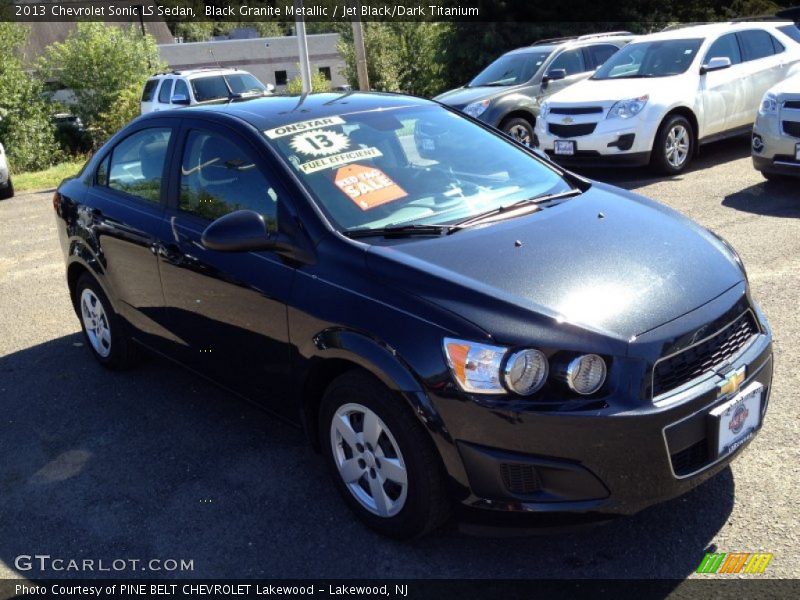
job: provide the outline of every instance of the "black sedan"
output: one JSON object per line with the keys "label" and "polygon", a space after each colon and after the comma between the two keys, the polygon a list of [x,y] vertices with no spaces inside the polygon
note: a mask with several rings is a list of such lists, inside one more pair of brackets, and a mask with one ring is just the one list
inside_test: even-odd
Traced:
{"label": "black sedan", "polygon": [[402,538],[430,532],[455,512],[462,521],[499,524],[593,520],[632,513],[684,492],[722,470],[761,429],[772,380],[771,332],[750,292],[744,267],[735,251],[720,237],[651,200],[568,173],[498,132],[434,102],[398,95],[350,93],[257,99],[141,116],[116,135],[53,197],[70,294],[92,353],[107,368],[129,368],[143,349],[170,358],[305,429],[311,444],[323,453],[345,501],[366,524],[387,535]]}

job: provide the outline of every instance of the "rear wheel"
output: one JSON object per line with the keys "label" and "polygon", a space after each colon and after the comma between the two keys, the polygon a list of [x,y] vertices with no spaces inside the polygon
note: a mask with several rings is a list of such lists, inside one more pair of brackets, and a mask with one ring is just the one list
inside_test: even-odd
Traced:
{"label": "rear wheel", "polygon": [[673,115],[666,118],[660,127],[656,137],[652,154],[652,165],[657,171],[670,175],[677,174],[685,170],[691,160],[695,147],[694,131],[692,125],[685,117],[678,115]]}
{"label": "rear wheel", "polygon": [[103,366],[113,369],[124,369],[133,365],[137,358],[136,347],[128,334],[127,325],[114,311],[107,297],[98,283],[90,274],[84,273],[77,281],[74,292],[74,297],[79,315],[84,336],[93,355]]}
{"label": "rear wheel", "polygon": [[0,188],[0,199],[6,199],[10,198],[14,196],[14,190],[13,183],[10,176],[5,187]]}
{"label": "rear wheel", "polygon": [[512,138],[525,145],[532,146],[534,134],[533,127],[529,121],[523,118],[512,118],[505,121],[501,125],[501,130]]}
{"label": "rear wheel", "polygon": [[777,182],[786,181],[790,178],[783,174],[772,172],[766,171],[762,171],[761,173],[765,179],[771,182]]}
{"label": "rear wheel", "polygon": [[365,524],[384,535],[399,539],[418,537],[442,525],[448,518],[449,504],[437,454],[433,443],[406,406],[381,383],[365,372],[351,371],[333,381],[324,395],[320,414],[319,435],[336,485],[348,505]]}

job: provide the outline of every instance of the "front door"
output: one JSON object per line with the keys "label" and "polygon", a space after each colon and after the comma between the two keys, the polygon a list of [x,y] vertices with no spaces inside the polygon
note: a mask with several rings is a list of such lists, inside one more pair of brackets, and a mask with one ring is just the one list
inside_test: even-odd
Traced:
{"label": "front door", "polygon": [[712,58],[727,58],[732,62],[730,67],[709,72],[700,75],[700,92],[702,100],[704,117],[702,121],[705,125],[699,135],[704,137],[722,132],[740,126],[742,115],[746,110],[747,99],[740,48],[735,34],[726,34],[717,39],[709,48],[701,64],[707,65]]}
{"label": "front door", "polygon": [[285,194],[256,148],[224,126],[198,121],[188,121],[182,135],[177,168],[170,186],[171,202],[160,237],[159,262],[165,302],[172,331],[181,342],[178,348],[179,359],[200,372],[287,416],[294,416],[285,401],[289,376],[289,355],[286,305],[295,269],[274,252],[223,252],[206,249],[201,242],[202,231],[215,219],[239,209],[252,209],[263,215],[271,228],[276,231]]}

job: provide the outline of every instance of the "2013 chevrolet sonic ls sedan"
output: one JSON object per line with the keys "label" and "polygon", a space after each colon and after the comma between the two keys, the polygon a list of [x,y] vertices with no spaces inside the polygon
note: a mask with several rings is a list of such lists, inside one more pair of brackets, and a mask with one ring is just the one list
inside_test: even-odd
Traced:
{"label": "2013 chevrolet sonic ls sedan", "polygon": [[75,177],[59,186],[54,203],[71,296],[92,354],[107,368],[129,367],[141,347],[171,358],[305,428],[312,444],[323,453],[344,499],[365,523],[384,534],[400,538],[420,535],[443,523],[455,509],[462,521],[489,523],[525,522],[525,515],[591,520],[632,513],[686,491],[724,468],[763,425],[772,379],[771,332],[751,294],[740,257],[724,240],[671,210],[645,198],[573,175],[491,128],[433,102],[399,95],[350,93],[256,99],[142,116],[114,136]]}

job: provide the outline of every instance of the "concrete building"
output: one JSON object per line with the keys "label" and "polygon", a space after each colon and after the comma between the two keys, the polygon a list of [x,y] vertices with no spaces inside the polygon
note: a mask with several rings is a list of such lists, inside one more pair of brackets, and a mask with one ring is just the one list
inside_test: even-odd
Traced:
{"label": "concrete building", "polygon": [[[284,91],[287,82],[299,75],[297,38],[293,36],[196,42],[159,44],[161,58],[174,70],[208,67],[240,68],[250,72],[263,82],[275,85],[277,92]],[[347,84],[343,74],[345,63],[337,48],[339,35],[335,33],[307,35],[309,56],[312,69],[322,71],[334,87]]]}

